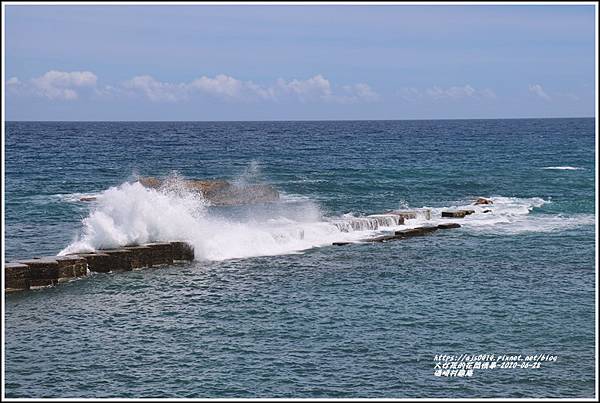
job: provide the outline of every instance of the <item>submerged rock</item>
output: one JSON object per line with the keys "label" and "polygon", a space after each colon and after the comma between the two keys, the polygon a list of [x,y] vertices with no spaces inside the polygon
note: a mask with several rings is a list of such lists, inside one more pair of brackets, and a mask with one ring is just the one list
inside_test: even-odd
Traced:
{"label": "submerged rock", "polygon": [[440,224],[436,227],[439,229],[447,229],[460,228],[461,226],[460,224],[456,223],[446,223],[444,224]]}
{"label": "submerged rock", "polygon": [[[263,184],[238,184],[223,180],[192,180],[183,180],[183,185],[190,190],[200,192],[204,198],[214,205],[237,205],[258,203],[275,201],[279,199],[279,194],[276,189],[269,185]],[[151,188],[157,188],[161,187],[164,181],[154,177],[146,177],[138,180],[143,186]]]}
{"label": "submerged rock", "polygon": [[439,228],[436,226],[426,226],[422,227],[418,227],[404,230],[396,231],[394,235],[398,238],[402,238],[415,236],[419,236],[427,234],[437,230]]}

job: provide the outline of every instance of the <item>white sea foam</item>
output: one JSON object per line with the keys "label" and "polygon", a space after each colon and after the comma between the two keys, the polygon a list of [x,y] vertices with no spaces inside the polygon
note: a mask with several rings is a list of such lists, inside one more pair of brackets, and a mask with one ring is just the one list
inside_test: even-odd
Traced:
{"label": "white sea foam", "polygon": [[[460,223],[464,230],[474,233],[483,233],[501,235],[519,234],[529,232],[555,232],[587,225],[593,225],[596,217],[592,214],[576,214],[572,215],[558,214],[531,214],[534,210],[552,202],[538,197],[528,198],[504,197],[490,197],[494,204],[488,205],[472,205],[467,202],[459,203],[443,208],[432,208],[432,220],[428,222],[434,224],[454,222]],[[441,211],[452,209],[470,209],[475,210],[475,214],[468,215],[462,219],[441,218]],[[406,223],[412,226],[418,226],[426,223],[421,219],[409,220]]]}
{"label": "white sea foam", "polygon": [[582,170],[586,169],[581,167],[563,166],[552,166],[548,167],[545,167],[541,169],[550,170]]}
{"label": "white sea foam", "polygon": [[63,194],[58,194],[54,196],[58,199],[58,200],[73,203],[80,203],[82,198],[97,198],[101,196],[101,193],[83,193],[75,192],[77,193]]}
{"label": "white sea foam", "polygon": [[211,212],[199,194],[186,191],[182,188],[163,188],[159,190],[145,188],[138,181],[111,188],[102,193],[89,216],[84,219],[82,235],[58,254],[66,254],[162,240],[184,240],[193,243],[197,259],[219,260],[290,253],[330,244],[335,241],[354,241],[372,234],[368,231],[344,233],[323,218],[317,205],[310,201],[284,201],[267,206],[250,206],[234,209],[226,214]]}
{"label": "white sea foam", "polygon": [[[442,208],[431,208],[431,220],[426,220],[426,214],[419,214],[416,219],[406,220],[404,225],[398,226],[394,219],[385,215],[359,216],[351,213],[336,217],[323,217],[319,205],[307,198],[284,197],[280,202],[274,203],[222,208],[209,208],[201,195],[187,191],[175,177],[159,190],[144,187],[138,182],[127,182],[107,190],[98,195],[96,203],[90,205],[91,213],[84,219],[82,232],[77,239],[62,251],[61,255],[98,249],[166,240],[184,240],[193,244],[197,260],[216,260],[297,253],[311,248],[329,245],[333,242],[355,242],[396,229],[416,227],[425,224],[437,224],[447,222],[460,222],[464,231],[504,234],[531,231],[547,232],[594,223],[594,216],[582,215],[571,217],[558,215],[530,214],[532,210],[550,202],[539,198],[491,197],[495,204],[475,206],[466,201]],[[461,220],[441,218],[441,211],[454,208],[468,208],[476,210],[477,214],[470,215]]]}

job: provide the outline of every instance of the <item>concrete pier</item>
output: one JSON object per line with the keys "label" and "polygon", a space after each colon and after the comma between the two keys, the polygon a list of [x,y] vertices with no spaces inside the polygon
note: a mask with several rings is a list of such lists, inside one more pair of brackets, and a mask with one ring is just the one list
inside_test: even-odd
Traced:
{"label": "concrete pier", "polygon": [[112,259],[108,254],[102,253],[88,253],[76,255],[86,259],[87,267],[90,271],[95,272],[106,273],[111,271],[112,263]]}
{"label": "concrete pier", "polygon": [[132,251],[125,249],[100,249],[99,252],[105,254],[109,256],[110,260],[111,271],[132,271],[132,266],[131,262],[132,258]]}
{"label": "concrete pier", "polygon": [[130,261],[131,268],[134,269],[149,267],[151,267],[153,263],[152,258],[152,248],[142,245],[137,246],[128,246],[123,249],[127,250],[131,252]]}
{"label": "concrete pier", "polygon": [[30,289],[30,281],[31,275],[29,266],[25,264],[17,263],[6,263],[4,267],[5,279],[5,291],[10,292]]}
{"label": "concrete pier", "polygon": [[144,245],[151,248],[151,253],[153,266],[155,265],[172,264],[174,259],[173,258],[173,247],[171,243],[151,243]]}
{"label": "concrete pier", "polygon": [[385,213],[387,214],[391,214],[399,216],[403,218],[403,220],[422,218],[427,220],[431,220],[431,209],[423,208],[411,210],[396,210]]}
{"label": "concrete pier", "polygon": [[57,284],[59,277],[59,264],[57,260],[53,258],[52,259],[46,258],[42,258],[38,259],[31,259],[18,261],[17,263],[24,264],[28,266],[30,270],[30,288],[50,286]]}
{"label": "concrete pier", "polygon": [[173,261],[190,261],[194,260],[195,255],[193,246],[191,244],[181,241],[174,241],[170,243],[172,247]]}
{"label": "concrete pier", "polygon": [[58,263],[58,283],[68,281],[73,278],[82,277],[87,275],[87,263],[85,258],[75,255],[69,255],[67,256],[62,256],[46,257],[46,259],[55,259]]}
{"label": "concrete pier", "polygon": [[10,292],[54,285],[71,279],[86,276],[90,272],[106,273],[117,271],[128,271],[134,269],[160,265],[171,264],[175,261],[190,261],[194,259],[194,249],[192,245],[182,241],[141,244],[112,249],[103,249],[87,253],[77,253],[64,256],[50,256],[16,261],[4,264],[5,291]]}

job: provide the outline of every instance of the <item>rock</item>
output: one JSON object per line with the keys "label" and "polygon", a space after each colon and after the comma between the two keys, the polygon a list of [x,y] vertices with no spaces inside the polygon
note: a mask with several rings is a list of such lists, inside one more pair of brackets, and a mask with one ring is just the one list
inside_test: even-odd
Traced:
{"label": "rock", "polygon": [[48,258],[39,258],[35,259],[21,260],[17,262],[28,266],[30,270],[30,288],[45,287],[54,285],[58,283],[59,275],[59,264],[57,260]]}
{"label": "rock", "polygon": [[489,199],[479,197],[473,204],[476,205],[486,205],[493,204],[493,201]]}
{"label": "rock", "polygon": [[134,269],[147,267],[151,267],[153,262],[152,261],[153,257],[152,252],[152,248],[142,245],[135,246],[127,246],[123,248],[131,252],[130,261],[131,268]]}
{"label": "rock", "polygon": [[371,242],[384,242],[397,239],[399,238],[394,234],[395,235],[384,235],[368,239],[364,240],[366,241]]}
{"label": "rock", "polygon": [[79,199],[79,201],[81,201],[88,202],[97,200],[97,197],[95,196],[84,196]]}
{"label": "rock", "polygon": [[145,245],[146,246],[151,248],[152,265],[173,264],[173,246],[169,243],[150,243]]}
{"label": "rock", "polygon": [[5,292],[11,292],[30,289],[30,284],[31,274],[29,266],[21,263],[12,262],[4,264]]}
{"label": "rock", "polygon": [[97,252],[108,255],[110,259],[110,271],[128,271],[132,270],[132,251],[125,249],[101,249]]}
{"label": "rock", "polygon": [[472,210],[459,210],[455,211],[443,211],[442,213],[442,217],[447,218],[463,218],[467,215],[473,214],[476,211]]}
{"label": "rock", "polygon": [[432,232],[437,230],[437,226],[423,226],[425,227],[420,227],[409,229],[397,231],[395,232],[395,236],[399,238],[404,238],[408,237],[425,235]]}
{"label": "rock", "polygon": [[192,245],[188,243],[180,241],[174,241],[170,243],[172,247],[173,261],[193,261],[195,256],[194,253],[194,249]]}
{"label": "rock", "polygon": [[86,260],[87,266],[88,269],[93,272],[97,272],[106,273],[111,271],[111,264],[113,259],[108,254],[95,252],[96,253],[87,253],[78,255]]}
{"label": "rock", "polygon": [[[237,184],[222,180],[192,180],[183,180],[184,186],[190,190],[200,192],[206,200],[215,205],[236,205],[269,202],[275,201],[279,199],[279,193],[272,186],[263,184]],[[151,188],[158,188],[164,184],[162,180],[152,177],[146,177],[139,180],[142,185]]]}
{"label": "rock", "polygon": [[440,224],[436,227],[439,229],[445,229],[460,228],[461,226],[460,224],[456,223],[447,223],[445,224]]}
{"label": "rock", "polygon": [[337,246],[342,246],[347,245],[352,243],[350,242],[340,241],[342,242],[333,242],[332,245]]}

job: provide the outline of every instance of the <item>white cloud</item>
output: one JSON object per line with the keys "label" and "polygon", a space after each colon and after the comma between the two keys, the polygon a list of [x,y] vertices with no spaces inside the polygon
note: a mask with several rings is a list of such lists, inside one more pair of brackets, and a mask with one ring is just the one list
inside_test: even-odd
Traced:
{"label": "white cloud", "polygon": [[156,102],[160,101],[175,102],[187,98],[187,90],[185,84],[174,84],[161,82],[148,75],[141,76],[137,76],[123,83],[123,87],[134,92],[140,92],[152,101]]}
{"label": "white cloud", "polygon": [[378,94],[368,85],[364,83],[358,83],[348,89],[352,93],[354,93],[357,98],[362,99],[368,101],[376,101],[380,98]]}
{"label": "white cloud", "polygon": [[331,83],[320,74],[308,79],[302,80],[294,79],[290,81],[287,81],[282,78],[278,79],[274,88],[274,92],[280,96],[290,96],[297,97],[300,101],[305,102],[313,100],[325,100],[332,95]]}
{"label": "white cloud", "polygon": [[114,99],[126,96],[141,96],[155,102],[176,102],[185,101],[197,96],[213,97],[230,102],[255,102],[260,101],[283,102],[295,101],[304,102],[355,103],[362,102],[374,102],[381,98],[368,84],[361,83],[339,86],[335,86],[321,74],[305,79],[296,79],[286,80],[281,78],[270,84],[262,85],[242,80],[223,74],[219,74],[213,77],[202,76],[191,81],[176,83],[160,81],[149,75],[140,75],[116,85],[98,85],[97,76],[89,71],[77,72],[65,72],[52,70],[41,76],[23,83],[15,76],[7,81],[7,86],[13,89],[15,93],[34,95],[54,100],[74,100],[79,98],[81,88],[90,88],[96,96],[106,99],[110,98]]}
{"label": "white cloud", "polygon": [[17,86],[21,84],[20,80],[16,77],[12,77],[8,80],[7,81],[7,85],[12,86]]}
{"label": "white cloud", "polygon": [[426,99],[439,100],[448,99],[452,100],[471,99],[496,99],[496,94],[489,88],[479,90],[468,84],[462,86],[453,86],[444,88],[444,87],[435,86],[421,90],[413,87],[403,88],[400,92],[401,97],[409,101],[413,101]]}
{"label": "white cloud", "polygon": [[529,84],[529,92],[530,92],[541,98],[545,100],[549,100],[551,99],[549,95],[544,91],[543,87],[539,84]]}
{"label": "white cloud", "polygon": [[302,102],[316,102],[314,101],[345,103],[356,102],[370,102],[379,99],[378,94],[367,84],[361,83],[342,87],[339,93],[335,92],[332,83],[320,74],[304,80],[295,79],[287,80],[280,78],[270,85],[260,85],[250,81],[244,81],[224,74],[220,74],[213,77],[202,76],[187,83],[172,83],[160,82],[149,76],[138,76],[122,84],[125,88],[134,92],[139,92],[152,101],[179,101],[186,100],[196,94],[215,97],[223,100],[236,102],[267,101],[278,102],[288,100],[294,100]]}
{"label": "white cloud", "polygon": [[202,92],[226,98],[238,99],[242,96],[243,84],[241,81],[229,76],[222,74],[220,74],[215,77],[211,78],[204,76],[192,81],[189,85],[192,89],[196,89]]}
{"label": "white cloud", "polygon": [[52,70],[39,77],[31,79],[29,85],[32,90],[40,95],[50,99],[67,100],[73,100],[78,98],[78,94],[77,89],[87,87],[95,87],[97,82],[97,76],[89,71],[81,71],[67,72]]}

